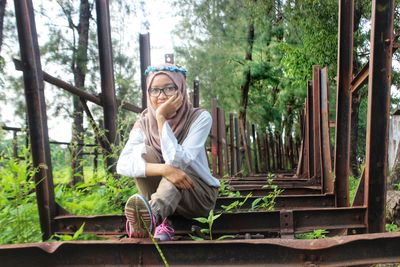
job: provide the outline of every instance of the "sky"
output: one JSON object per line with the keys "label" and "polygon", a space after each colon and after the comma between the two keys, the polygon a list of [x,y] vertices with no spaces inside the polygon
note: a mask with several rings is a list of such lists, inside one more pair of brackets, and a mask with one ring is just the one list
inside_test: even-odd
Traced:
{"label": "sky", "polygon": [[[131,35],[125,38],[131,38],[138,41],[138,34],[148,32],[142,27],[143,20],[147,18],[150,25],[149,29],[151,49],[151,64],[159,64],[164,62],[164,55],[167,53],[173,53],[174,40],[171,34],[176,22],[173,18],[173,12],[172,7],[168,0],[145,0],[145,11],[138,10],[134,21],[131,20],[132,25],[127,25],[133,30],[129,31]],[[62,142],[69,142],[71,138],[71,121],[60,118],[52,118],[48,113],[48,121],[49,135],[50,139]],[[7,104],[0,107],[1,116],[0,118],[7,126],[16,127],[24,126],[24,122],[14,116],[14,108],[11,104]],[[38,34],[39,34],[44,30],[40,27],[44,27],[38,19],[38,16],[35,15]],[[50,90],[45,90],[46,100],[52,98],[52,94]],[[39,2],[43,3],[54,4],[54,1],[44,2],[41,0],[34,0],[34,6]],[[9,70],[17,75],[22,75],[22,73],[14,71],[12,63],[7,67],[12,68]],[[139,68],[137,77],[136,78],[137,84],[140,84]],[[12,3],[8,6],[13,8]],[[54,73],[54,76],[61,76]],[[47,65],[42,68],[45,69]]]}

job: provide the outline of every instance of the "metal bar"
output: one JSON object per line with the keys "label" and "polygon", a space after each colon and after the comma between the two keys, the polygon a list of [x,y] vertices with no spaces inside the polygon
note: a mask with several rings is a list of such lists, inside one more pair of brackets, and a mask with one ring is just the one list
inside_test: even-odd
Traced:
{"label": "metal bar", "polygon": [[368,82],[369,72],[369,60],[363,67],[359,73],[352,79],[350,88],[351,94],[354,94],[362,88],[362,86]]}
{"label": "metal bar", "polygon": [[239,127],[239,122],[237,117],[234,117],[235,139],[235,149],[237,165],[237,173],[241,170],[242,166],[242,157],[240,140]]}
{"label": "metal bar", "polygon": [[13,147],[13,156],[14,158],[18,158],[18,146],[17,131],[13,131],[13,139],[12,143]]}
{"label": "metal bar", "polygon": [[[363,229],[366,227],[364,221],[366,214],[366,209],[361,207],[346,208],[315,208],[293,209],[294,232],[298,232],[311,231],[315,229],[335,229],[358,228]],[[246,212],[224,213],[213,223],[213,234],[231,234],[280,232],[280,211],[257,211],[255,212]],[[56,226],[56,232],[63,233],[74,233],[85,221],[85,233],[109,234],[120,235],[125,232],[125,216],[120,215],[98,216],[67,216],[58,216],[55,218]],[[204,226],[196,221],[187,219],[181,216],[170,216],[169,218],[175,229],[176,234],[187,234],[191,232],[192,225]]]}
{"label": "metal bar", "polygon": [[321,92],[321,144],[322,152],[321,150],[322,162],[322,177],[323,187],[324,193],[334,193],[334,180],[332,174],[332,169],[330,137],[329,124],[329,104],[328,99],[329,95],[328,90],[328,70],[325,66],[320,72]]}
{"label": "metal bar", "polygon": [[[100,97],[87,92],[51,75],[44,71],[42,71],[44,80],[45,81],[69,92],[86,100],[96,104],[103,107],[103,104]],[[124,102],[117,98],[117,105],[122,107],[123,109],[138,113],[142,112],[142,109],[132,104]],[[23,64],[19,59],[13,59],[16,70],[23,71]]]}
{"label": "metal bar", "polygon": [[218,153],[218,173],[220,177],[223,177],[225,173],[224,169],[226,160],[224,156],[224,148],[226,144],[225,128],[224,117],[224,112],[221,108],[217,107],[217,131]]}
{"label": "metal bar", "polygon": [[29,130],[33,167],[37,170],[34,175],[37,201],[41,229],[43,241],[49,239],[54,232],[54,223],[53,219],[56,213],[51,160],[47,121],[45,96],[44,95],[44,86],[42,69],[35,22],[32,1],[28,0],[16,0],[14,2],[21,58],[24,67],[23,71],[25,94],[29,126]]}
{"label": "metal bar", "polygon": [[339,27],[338,50],[337,90],[335,147],[334,167],[335,173],[335,188],[337,196],[337,206],[342,207],[349,206],[349,186],[348,182],[349,172],[350,148],[350,128],[351,106],[351,101],[350,84],[352,80],[353,58],[353,39],[354,17],[354,1],[348,0],[341,0],[339,3]]}
{"label": "metal bar", "polygon": [[[353,235],[313,240],[290,240],[276,238],[272,239],[238,240],[208,241],[172,241],[159,243],[167,261],[170,266],[190,265],[195,266],[226,266],[228,261],[231,266],[266,266],[357,266],[365,264],[396,263],[400,262],[400,256],[396,248],[400,246],[400,233],[384,233],[380,234]],[[165,264],[150,239],[123,239],[121,240],[81,241],[38,243],[0,246],[0,259],[3,267],[28,266],[147,266],[161,266]],[[79,251],[79,257],[75,254]]]}
{"label": "metal bar", "polygon": [[375,0],[372,2],[371,31],[371,46],[369,76],[368,101],[367,135],[366,140],[366,154],[365,177],[365,183],[368,188],[365,192],[366,202],[368,206],[368,232],[383,232],[385,223],[385,212],[386,190],[387,164],[388,138],[390,107],[390,93],[391,81],[392,59],[393,26],[394,8],[394,0]]}
{"label": "metal bar", "polygon": [[[275,199],[275,204],[274,208],[277,209],[298,208],[303,207],[316,208],[331,207],[335,207],[335,196],[332,194],[328,194],[326,195],[278,195]],[[236,201],[243,202],[246,197],[218,197],[216,203],[215,210],[223,210],[222,205],[227,206],[231,204]],[[254,196],[248,198],[241,207],[243,210],[251,208],[251,204],[260,197]]]}
{"label": "metal bar", "polygon": [[267,172],[271,170],[270,157],[271,153],[270,155],[270,146],[268,140],[268,133],[266,133],[264,138],[265,148],[266,166],[266,170]]}
{"label": "metal bar", "polygon": [[217,163],[218,157],[218,150],[219,152],[218,145],[219,147],[218,140],[218,118],[217,105],[217,101],[214,97],[211,101],[211,112],[212,118],[211,139],[211,147],[212,161],[212,165],[213,175],[218,176],[219,176],[218,169],[218,161]]}
{"label": "metal bar", "polygon": [[233,176],[237,173],[237,163],[235,149],[235,142],[234,120],[233,113],[229,113],[229,125],[230,143],[230,175]]}
{"label": "metal bar", "polygon": [[117,105],[115,93],[114,74],[113,66],[112,49],[111,34],[110,23],[109,4],[109,0],[96,0],[97,28],[98,36],[99,56],[100,66],[101,84],[104,119],[104,124],[106,132],[107,141],[110,143],[107,146],[107,155],[106,160],[107,170],[112,173],[116,173],[116,160],[113,155],[112,151],[112,147],[118,145],[119,139],[117,133]]}
{"label": "metal bar", "polygon": [[199,80],[196,78],[193,82],[193,105],[196,109],[197,108],[200,106],[199,103],[200,98],[199,85]]}
{"label": "metal bar", "polygon": [[151,34],[148,33],[144,34],[139,34],[139,44],[140,62],[141,78],[142,100],[142,107],[143,111],[147,106],[147,92],[146,81],[146,77],[144,73],[147,67],[151,65],[151,54],[150,39],[150,35]]}
{"label": "metal bar", "polygon": [[314,147],[313,145],[314,151],[314,177],[321,178],[322,167],[322,163],[321,138],[321,89],[320,76],[320,72],[321,68],[317,65],[313,65],[313,77],[312,81],[313,85],[312,87],[313,93],[313,133]]}
{"label": "metal bar", "polygon": [[315,145],[314,140],[314,127],[313,120],[314,116],[313,103],[314,103],[313,99],[313,87],[311,82],[309,80],[307,90],[307,116],[308,138],[308,155],[309,161],[308,159],[309,171],[309,177],[313,177],[315,175],[314,170],[315,172],[314,166],[315,162],[314,145]]}
{"label": "metal bar", "polygon": [[281,238],[294,238],[294,229],[293,214],[292,210],[283,210],[281,211],[280,212],[280,230],[281,228],[280,234],[281,232]]}
{"label": "metal bar", "polygon": [[[251,124],[251,126],[253,142],[254,165],[254,169],[256,173],[259,173],[260,171],[258,162],[257,150],[258,152],[257,146],[258,142],[258,138],[256,138],[255,124]],[[259,144],[258,147],[260,147]]]}

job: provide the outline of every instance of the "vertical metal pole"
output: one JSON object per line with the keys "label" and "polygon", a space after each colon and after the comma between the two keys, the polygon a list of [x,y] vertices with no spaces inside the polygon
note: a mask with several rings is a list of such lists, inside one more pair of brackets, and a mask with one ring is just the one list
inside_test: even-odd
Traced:
{"label": "vertical metal pole", "polygon": [[12,141],[13,147],[13,156],[16,160],[18,157],[18,143],[17,132],[15,129],[13,132],[13,143]]}
{"label": "vertical metal pole", "polygon": [[199,106],[199,97],[200,99],[199,90],[199,80],[196,78],[193,83],[193,106],[196,108],[200,107]]}
{"label": "vertical metal pole", "polygon": [[307,113],[308,141],[308,156],[309,176],[310,178],[314,177],[315,173],[314,172],[314,161],[315,157],[314,150],[314,130],[313,119],[314,115],[313,108],[313,90],[311,82],[309,80],[308,84],[307,97]]}
{"label": "vertical metal pole", "polygon": [[331,155],[329,125],[329,104],[328,99],[329,95],[328,90],[328,70],[326,67],[321,70],[320,74],[321,90],[321,142],[322,154],[321,152],[322,160],[322,171],[323,193],[334,193],[334,182],[332,174]]}
{"label": "vertical metal pole", "polygon": [[43,240],[49,239],[54,232],[54,218],[56,214],[56,207],[55,203],[52,170],[48,132],[43,76],[35,22],[32,1],[28,0],[15,0],[14,3],[20,48],[21,58],[24,67],[23,72],[25,91],[26,104],[28,116],[29,130],[33,167],[38,170],[34,176],[36,187],[36,195],[39,212],[39,216]]}
{"label": "vertical metal pole", "polygon": [[229,113],[229,122],[230,140],[230,173],[232,177],[237,171],[237,164],[235,154],[235,149],[234,128],[234,124],[233,113]]}
{"label": "vertical metal pole", "polygon": [[265,158],[266,166],[266,172],[272,171],[270,170],[272,169],[271,166],[270,162],[271,156],[270,151],[269,147],[270,147],[268,139],[268,133],[266,133],[264,138],[265,148],[265,156],[266,160]]}
{"label": "vertical metal pole", "polygon": [[313,85],[312,87],[313,91],[313,128],[314,150],[314,175],[317,179],[321,179],[321,157],[322,159],[321,150],[321,119],[320,90],[320,67],[314,64],[313,69],[313,81],[312,79]]}
{"label": "vertical metal pole", "polygon": [[217,107],[217,122],[218,150],[218,173],[220,177],[224,177],[224,164],[225,162],[223,150],[224,150],[224,144],[226,139],[224,139],[225,127],[225,125],[223,121],[223,111],[221,108]]}
{"label": "vertical metal pole", "polygon": [[374,0],[372,5],[371,28],[371,48],[369,74],[368,109],[367,128],[366,151],[365,179],[368,190],[366,195],[368,202],[368,232],[384,232],[386,189],[387,167],[388,139],[390,108],[390,92],[391,80],[392,58],[394,0]]}
{"label": "vertical metal pole", "polygon": [[119,141],[117,133],[117,105],[115,91],[114,77],[111,32],[110,25],[109,4],[109,0],[96,0],[97,27],[98,35],[99,56],[101,76],[101,86],[102,94],[101,99],[103,104],[104,120],[106,135],[108,142],[107,147],[107,155],[106,160],[107,170],[112,173],[115,173],[116,165],[116,160],[113,155],[112,151],[112,147],[118,145]]}
{"label": "vertical metal pole", "polygon": [[350,146],[350,125],[351,101],[350,84],[352,79],[353,46],[354,0],[340,0],[339,5],[339,27],[338,50],[337,91],[336,123],[334,169],[335,175],[336,203],[338,207],[344,207],[349,206],[349,185],[348,178],[349,174]]}
{"label": "vertical metal pole", "polygon": [[241,170],[242,166],[242,158],[241,147],[239,129],[239,122],[237,117],[234,118],[235,138],[235,146],[236,162],[236,168],[237,166],[236,172],[240,172],[238,171]]}
{"label": "vertical metal pole", "polygon": [[144,73],[147,67],[151,65],[151,56],[150,39],[150,35],[151,34],[148,33],[144,34],[139,34],[139,39],[140,61],[141,78],[142,100],[142,109],[148,108],[147,107],[147,96],[146,81],[146,77]]}
{"label": "vertical metal pole", "polygon": [[251,124],[252,133],[253,141],[253,146],[254,158],[254,162],[255,172],[258,173],[259,173],[258,154],[257,156],[258,149],[257,151],[257,142],[255,129],[255,125],[253,124]]}
{"label": "vertical metal pole", "polygon": [[212,118],[211,139],[211,145],[212,163],[212,167],[214,177],[219,175],[218,170],[217,158],[218,158],[218,130],[218,120],[217,105],[217,101],[214,97],[211,101],[211,112]]}

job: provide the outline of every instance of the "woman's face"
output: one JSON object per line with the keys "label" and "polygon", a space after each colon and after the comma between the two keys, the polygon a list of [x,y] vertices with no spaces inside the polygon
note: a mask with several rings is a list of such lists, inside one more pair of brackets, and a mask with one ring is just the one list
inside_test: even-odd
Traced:
{"label": "woman's face", "polygon": [[150,102],[153,108],[156,109],[162,104],[168,100],[171,96],[177,93],[177,87],[170,77],[164,74],[160,74],[155,76],[152,82],[152,84],[148,91],[150,99]]}

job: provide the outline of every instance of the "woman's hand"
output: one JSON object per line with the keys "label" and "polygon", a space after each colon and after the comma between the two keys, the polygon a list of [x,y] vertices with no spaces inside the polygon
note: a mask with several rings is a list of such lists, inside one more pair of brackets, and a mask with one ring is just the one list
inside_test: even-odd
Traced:
{"label": "woman's hand", "polygon": [[178,109],[182,106],[183,101],[183,97],[181,93],[177,92],[178,93],[172,96],[165,102],[159,106],[156,110],[156,118],[158,119],[161,117],[168,119],[172,118],[176,113]]}
{"label": "woman's hand", "polygon": [[177,187],[177,188],[182,189],[189,189],[193,188],[193,183],[190,177],[183,171],[170,165],[165,164],[165,171],[163,176]]}

